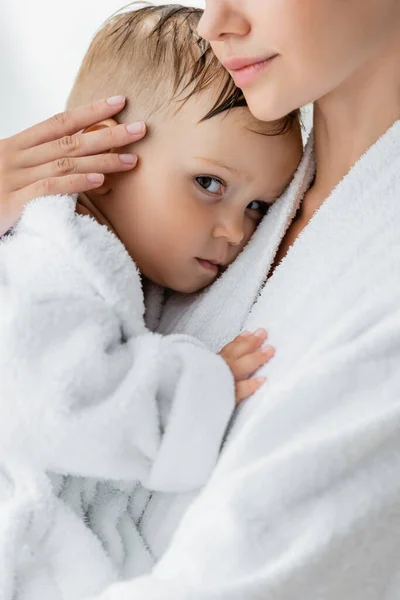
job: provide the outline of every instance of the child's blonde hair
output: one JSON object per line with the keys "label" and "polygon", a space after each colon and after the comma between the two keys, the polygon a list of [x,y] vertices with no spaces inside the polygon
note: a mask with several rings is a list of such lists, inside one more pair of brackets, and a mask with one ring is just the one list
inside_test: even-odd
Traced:
{"label": "child's blonde hair", "polygon": [[[68,101],[68,109],[73,107],[116,94],[124,94],[128,99],[127,106],[117,119],[123,123],[131,113],[144,120],[157,112],[168,108],[173,100],[179,101],[178,106],[197,93],[213,87],[217,90],[215,102],[203,119],[208,119],[230,108],[247,105],[243,95],[235,85],[232,79],[216,58],[209,44],[198,36],[197,27],[203,13],[202,9],[173,5],[152,6],[147,4],[141,8],[130,9],[113,15],[96,34],[82,63]],[[280,134],[289,128],[296,115],[292,115],[273,125],[265,124],[261,133]]]}

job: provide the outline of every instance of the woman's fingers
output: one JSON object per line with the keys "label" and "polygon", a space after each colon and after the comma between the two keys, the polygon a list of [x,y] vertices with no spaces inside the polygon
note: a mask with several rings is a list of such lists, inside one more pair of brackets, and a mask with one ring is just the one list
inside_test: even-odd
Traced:
{"label": "woman's fingers", "polygon": [[61,177],[48,178],[32,184],[7,197],[7,202],[0,203],[0,237],[6,233],[19,219],[24,207],[30,200],[41,196],[61,194],[62,195],[89,191],[101,186],[104,181],[104,175],[96,173],[92,173],[87,175],[72,175]]}
{"label": "woman's fingers", "polygon": [[70,110],[60,113],[9,138],[15,149],[27,149],[62,137],[71,135],[90,126],[114,115],[121,111],[125,104],[126,100],[124,96],[117,96],[94,102],[88,105]]}
{"label": "woman's fingers", "polygon": [[77,133],[73,135],[64,137],[44,144],[39,147],[31,148],[21,153],[21,162],[20,166],[24,168],[32,167],[62,159],[65,160],[77,157],[96,155],[107,152],[115,148],[127,146],[136,142],[144,137],[146,131],[144,122],[138,122],[138,123],[118,125],[114,127],[106,127],[99,130],[87,133]]}
{"label": "woman's fingers", "polygon": [[0,141],[0,236],[17,222],[26,203],[38,196],[53,194],[68,194],[85,192],[100,186],[104,180],[104,174],[129,170],[136,165],[136,157],[126,153],[119,154],[109,151],[129,145],[143,138],[146,132],[144,123],[128,125],[118,125],[83,134],[83,130],[120,112],[125,104],[125,97],[119,96],[61,113],[12,137]]}
{"label": "woman's fingers", "polygon": [[[107,174],[129,170],[136,166],[137,158],[134,154],[122,154],[108,153],[99,155],[91,156],[80,158],[61,158],[51,162],[35,167],[22,170],[18,172],[18,178],[15,182],[11,181],[11,184],[22,188],[41,180],[57,177],[62,177],[67,175],[97,173]],[[85,191],[83,190],[74,190],[75,193]]]}
{"label": "woman's fingers", "polygon": [[34,198],[51,195],[61,195],[79,193],[85,192],[100,187],[104,181],[104,175],[97,173],[91,173],[89,174],[76,174],[59,177],[52,177],[38,181],[26,187],[16,195],[17,200],[16,204],[19,212],[21,212],[21,207]]}

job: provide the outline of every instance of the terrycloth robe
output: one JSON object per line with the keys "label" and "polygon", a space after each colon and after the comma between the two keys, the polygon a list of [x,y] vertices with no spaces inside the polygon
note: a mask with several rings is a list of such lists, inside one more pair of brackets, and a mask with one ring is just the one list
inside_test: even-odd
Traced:
{"label": "terrycloth robe", "polygon": [[69,600],[102,591],[107,584],[137,568],[141,571],[152,556],[143,557],[140,535],[136,531],[137,516],[129,496],[137,481],[154,490],[180,492],[199,488],[207,480],[215,464],[234,405],[234,379],[225,362],[202,343],[185,335],[163,336],[147,331],[143,321],[144,303],[139,273],[124,247],[114,235],[92,219],[75,214],[75,198],[48,197],[30,203],[15,230],[0,242],[0,600]]}
{"label": "terrycloth robe", "polygon": [[[400,596],[400,138],[400,121],[372,146],[333,191],[263,287],[263,283],[279,243],[315,173],[311,140],[291,187],[273,207],[245,251],[218,282],[193,302],[173,300],[165,315],[160,329],[195,334],[216,350],[242,327],[249,329],[264,325],[277,351],[275,358],[261,370],[269,380],[238,412],[214,474],[198,498],[190,506],[168,548],[151,575],[111,587],[100,600],[397,600]],[[140,529],[155,556],[163,553],[179,517],[192,498],[171,499],[157,494],[148,500]]]}

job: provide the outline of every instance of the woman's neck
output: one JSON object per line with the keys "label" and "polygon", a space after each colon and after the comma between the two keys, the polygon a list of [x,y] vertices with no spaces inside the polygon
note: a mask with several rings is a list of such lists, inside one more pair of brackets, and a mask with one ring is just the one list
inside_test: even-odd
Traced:
{"label": "woman's neck", "polygon": [[349,171],[355,163],[400,116],[400,73],[399,69],[400,47],[400,35],[386,47],[380,55],[369,62],[340,87],[317,102],[314,108],[314,133],[317,173],[313,188],[314,203],[322,203],[332,190]]}

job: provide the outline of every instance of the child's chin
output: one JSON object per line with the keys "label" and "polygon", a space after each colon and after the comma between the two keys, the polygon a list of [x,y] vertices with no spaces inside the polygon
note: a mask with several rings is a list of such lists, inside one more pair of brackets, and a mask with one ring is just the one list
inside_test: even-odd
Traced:
{"label": "child's chin", "polygon": [[193,294],[201,291],[210,286],[214,282],[215,281],[201,282],[185,282],[178,285],[168,286],[171,290],[178,293],[187,294]]}

